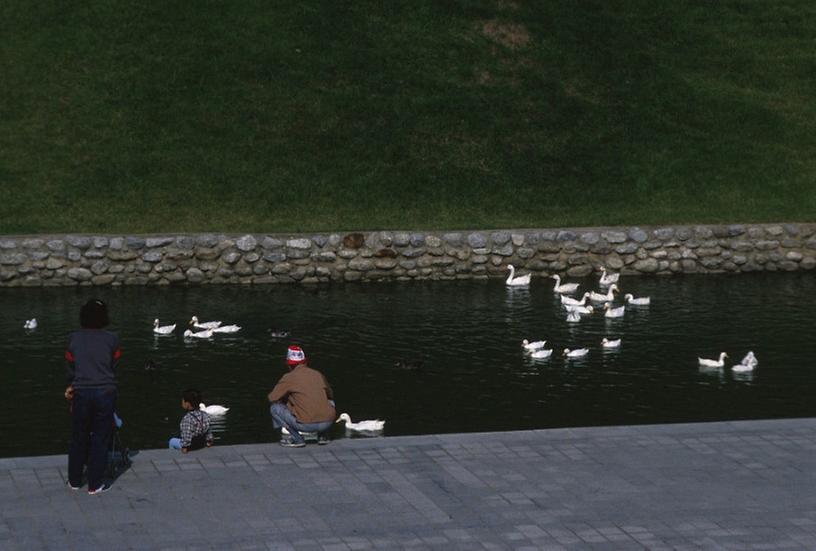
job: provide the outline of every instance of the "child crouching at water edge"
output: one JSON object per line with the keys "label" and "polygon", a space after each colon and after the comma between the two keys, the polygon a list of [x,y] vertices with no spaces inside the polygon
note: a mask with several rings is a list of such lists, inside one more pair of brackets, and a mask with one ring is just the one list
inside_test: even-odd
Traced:
{"label": "child crouching at water edge", "polygon": [[195,389],[187,389],[182,393],[181,406],[186,412],[180,423],[180,437],[171,437],[168,444],[170,449],[180,449],[183,453],[205,447],[213,446],[213,437],[210,426],[210,419],[206,412],[199,410],[198,406],[201,402],[201,393]]}

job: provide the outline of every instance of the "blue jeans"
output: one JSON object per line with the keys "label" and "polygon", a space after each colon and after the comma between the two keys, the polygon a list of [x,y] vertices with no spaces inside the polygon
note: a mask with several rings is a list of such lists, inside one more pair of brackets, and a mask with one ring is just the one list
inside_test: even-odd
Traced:
{"label": "blue jeans", "polygon": [[69,483],[76,488],[81,485],[83,467],[87,463],[88,490],[94,490],[104,483],[102,479],[107,465],[109,443],[112,435],[114,420],[114,410],[117,394],[116,389],[74,389],[72,404],[72,434],[69,449],[69,462],[68,469]]}
{"label": "blue jeans", "polygon": [[181,443],[181,439],[177,437],[171,437],[168,442],[168,448],[170,449],[181,450],[182,448]]}
{"label": "blue jeans", "polygon": [[301,443],[305,441],[300,432],[315,432],[319,433],[327,431],[333,424],[334,420],[312,423],[303,423],[299,422],[286,405],[281,402],[273,402],[270,407],[270,411],[273,421],[273,428],[278,429],[285,426],[290,433],[292,442]]}

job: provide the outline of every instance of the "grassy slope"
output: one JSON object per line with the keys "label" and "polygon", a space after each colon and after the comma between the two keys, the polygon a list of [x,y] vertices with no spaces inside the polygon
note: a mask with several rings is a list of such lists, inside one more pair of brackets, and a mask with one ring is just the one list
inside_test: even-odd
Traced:
{"label": "grassy slope", "polygon": [[23,2],[0,2],[0,233],[107,231],[300,231],[336,229],[501,227],[816,219],[816,109],[815,4],[798,1],[556,1],[552,2],[393,0],[272,2],[260,0],[144,3],[104,0],[73,3],[45,0],[33,6]]}

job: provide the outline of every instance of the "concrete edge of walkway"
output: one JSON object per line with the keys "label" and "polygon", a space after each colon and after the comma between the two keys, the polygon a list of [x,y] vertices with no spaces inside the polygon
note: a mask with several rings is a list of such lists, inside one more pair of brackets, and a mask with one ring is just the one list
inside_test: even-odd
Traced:
{"label": "concrete edge of walkway", "polygon": [[[376,449],[418,445],[433,445],[446,446],[482,442],[497,434],[529,435],[541,440],[558,441],[599,437],[607,438],[668,436],[692,432],[702,437],[722,432],[748,433],[776,428],[788,430],[811,429],[816,418],[786,418],[782,419],[768,419],[661,424],[559,428],[498,432],[452,433],[372,438],[344,438],[335,440],[328,446],[309,446],[305,450],[342,449],[357,449],[361,448]],[[186,455],[171,453],[166,449],[135,450],[134,461],[155,460],[197,461],[205,453],[208,458],[219,458],[237,454],[241,455],[268,452],[271,446],[278,450],[277,443],[260,443],[217,446]],[[67,453],[55,455],[0,458],[0,471],[7,470],[58,467],[64,467],[67,460]],[[292,450],[297,453],[303,450]]]}

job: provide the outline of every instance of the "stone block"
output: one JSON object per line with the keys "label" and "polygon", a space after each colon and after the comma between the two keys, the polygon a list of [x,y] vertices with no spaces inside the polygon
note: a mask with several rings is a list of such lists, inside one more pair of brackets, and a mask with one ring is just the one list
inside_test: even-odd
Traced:
{"label": "stone block", "polygon": [[434,248],[438,248],[442,246],[442,240],[438,237],[434,235],[429,235],[425,237],[425,244],[429,247]]}
{"label": "stone block", "polygon": [[302,259],[309,258],[312,254],[309,249],[290,248],[286,248],[286,254],[287,258],[292,259]]}
{"label": "stone block", "polygon": [[442,238],[444,242],[455,247],[461,246],[463,242],[463,238],[461,233],[452,232],[454,233],[447,233],[443,234]]}
{"label": "stone block", "polygon": [[[286,247],[291,250],[302,250],[309,251],[312,247],[312,242],[306,238],[299,238],[295,239],[286,240]],[[349,234],[344,239],[344,245],[348,248],[358,249],[363,245],[364,241],[363,234],[357,233]],[[350,244],[355,246],[347,246],[346,241]]]}
{"label": "stone block", "polygon": [[[63,251],[66,247],[65,242],[61,240],[56,239],[54,240],[50,240],[46,243],[46,247],[52,251]],[[111,243],[111,248],[113,248],[112,245]]]}
{"label": "stone block", "polygon": [[157,250],[149,250],[142,255],[142,260],[146,262],[155,263],[161,261],[163,256],[162,252]]}
{"label": "stone block", "polygon": [[163,237],[150,237],[145,240],[145,246],[148,248],[154,248],[163,247],[167,245],[171,244],[175,242],[175,237],[161,236]]}
{"label": "stone block", "polygon": [[374,266],[379,270],[390,270],[396,267],[398,264],[397,260],[393,258],[379,258],[374,261]]}
{"label": "stone block", "polygon": [[607,267],[613,270],[617,270],[621,269],[624,265],[623,261],[619,256],[615,254],[608,255],[605,260],[605,263]]}
{"label": "stone block", "polygon": [[551,253],[556,253],[561,251],[563,247],[559,243],[552,241],[547,240],[545,241],[539,241],[537,248],[540,252]]}
{"label": "stone block", "polygon": [[652,273],[657,272],[659,268],[659,263],[657,259],[651,258],[646,259],[638,260],[634,263],[634,269],[640,272],[647,273]]}
{"label": "stone block", "polygon": [[93,241],[91,237],[84,236],[69,235],[65,237],[65,241],[70,245],[78,249],[84,250],[92,246]]}
{"label": "stone block", "polygon": [[505,231],[496,231],[491,233],[491,239],[494,245],[500,245],[498,246],[504,245],[510,242],[511,236],[509,232]]}
{"label": "stone block", "polygon": [[585,277],[591,274],[593,270],[592,266],[588,264],[584,264],[582,265],[577,265],[570,267],[567,271],[567,275],[571,277]]}
{"label": "stone block", "polygon": [[659,228],[654,230],[653,233],[654,237],[660,241],[667,241],[675,237],[676,230],[671,227],[666,227],[664,228]]}
{"label": "stone block", "polygon": [[493,247],[492,253],[502,256],[513,256],[514,250],[512,243],[510,243],[508,238],[508,241],[504,244],[498,247]]}
{"label": "stone block", "polygon": [[648,235],[645,231],[638,227],[629,228],[628,235],[629,238],[637,243],[645,243],[648,239]]}
{"label": "stone block", "polygon": [[479,233],[472,233],[467,236],[467,241],[469,246],[473,249],[481,248],[485,248],[487,244],[487,240],[483,234]]}
{"label": "stone block", "polygon": [[67,272],[67,276],[72,279],[76,281],[88,281],[94,276],[90,270],[83,268],[70,268]]}
{"label": "stone block", "polygon": [[25,263],[27,259],[26,255],[22,253],[4,253],[0,255],[0,265],[6,265],[10,266],[21,265]]}
{"label": "stone block", "polygon": [[324,251],[326,252],[321,252],[317,254],[312,257],[318,262],[335,262],[338,256],[334,252],[328,251]]}
{"label": "stone block", "polygon": [[361,272],[373,270],[375,267],[374,262],[368,259],[356,258],[349,261],[348,266],[349,270]]}
{"label": "stone block", "polygon": [[414,258],[422,256],[426,252],[424,248],[409,248],[401,251],[402,256],[409,258]]}
{"label": "stone block", "polygon": [[200,269],[196,268],[191,268],[186,271],[185,275],[187,280],[191,283],[199,283],[203,282],[205,278],[205,274]]}
{"label": "stone block", "polygon": [[[147,241],[143,238],[134,236],[129,236],[125,238],[125,247],[132,250],[139,250],[145,247]],[[66,241],[71,242],[66,239]]]}
{"label": "stone block", "polygon": [[91,278],[91,283],[96,286],[104,286],[109,285],[113,283],[116,277],[114,274],[103,274],[99,275],[96,275]]}
{"label": "stone block", "polygon": [[235,240],[236,247],[243,252],[247,252],[254,251],[258,244],[257,239],[253,235],[247,234]]}

